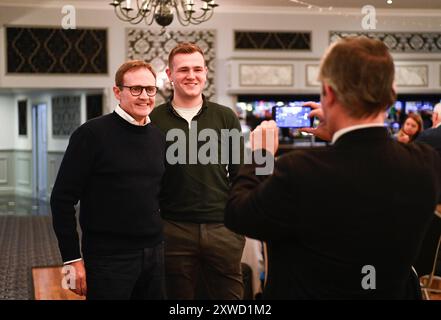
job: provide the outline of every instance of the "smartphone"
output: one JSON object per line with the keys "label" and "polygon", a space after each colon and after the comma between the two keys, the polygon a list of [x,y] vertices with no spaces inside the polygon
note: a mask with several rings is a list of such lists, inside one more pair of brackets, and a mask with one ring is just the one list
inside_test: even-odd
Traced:
{"label": "smartphone", "polygon": [[272,110],[273,118],[279,128],[300,128],[313,127],[313,123],[314,119],[308,117],[311,111],[311,107],[303,106],[274,106]]}

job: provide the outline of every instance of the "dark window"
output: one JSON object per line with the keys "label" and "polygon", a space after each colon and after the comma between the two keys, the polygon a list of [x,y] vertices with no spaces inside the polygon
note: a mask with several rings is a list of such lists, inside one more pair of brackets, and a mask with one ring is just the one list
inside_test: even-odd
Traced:
{"label": "dark window", "polygon": [[239,31],[235,31],[235,49],[260,50],[311,50],[311,32],[259,32]]}
{"label": "dark window", "polygon": [[19,101],[18,102],[18,121],[19,121],[18,125],[19,131],[19,135],[23,135],[26,136],[27,134],[27,100],[21,100]]}
{"label": "dark window", "polygon": [[107,74],[107,30],[101,29],[86,29],[66,30],[59,28],[35,28],[7,27],[6,32],[7,54],[7,73],[52,74]]}
{"label": "dark window", "polygon": [[89,120],[98,117],[102,115],[102,103],[103,99],[102,95],[87,95],[86,100],[87,120]]}

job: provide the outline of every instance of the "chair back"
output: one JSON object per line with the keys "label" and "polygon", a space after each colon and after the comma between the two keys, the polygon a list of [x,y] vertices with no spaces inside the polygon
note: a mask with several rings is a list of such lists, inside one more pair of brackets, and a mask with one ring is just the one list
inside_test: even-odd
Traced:
{"label": "chair back", "polygon": [[433,284],[437,281],[441,280],[441,278],[435,275],[437,267],[438,257],[440,253],[441,239],[441,217],[435,212],[436,216],[432,221],[428,229],[422,244],[419,255],[414,266],[419,278],[424,299],[429,300],[430,298],[430,293],[441,293],[441,290],[434,287]]}
{"label": "chair back", "polygon": [[435,216],[432,221],[427,231],[422,243],[419,255],[414,266],[415,269],[420,277],[426,275],[430,275],[435,273],[436,264],[440,246],[441,234],[441,217]]}

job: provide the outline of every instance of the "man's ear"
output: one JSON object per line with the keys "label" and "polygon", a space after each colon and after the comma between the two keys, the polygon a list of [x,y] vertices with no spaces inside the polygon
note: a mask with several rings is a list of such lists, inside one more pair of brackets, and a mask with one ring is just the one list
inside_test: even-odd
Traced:
{"label": "man's ear", "polygon": [[168,77],[169,81],[172,81],[171,76],[171,71],[169,67],[167,67],[166,70],[165,70]]}
{"label": "man's ear", "polygon": [[326,83],[322,85],[323,97],[327,100],[327,104],[330,105],[331,105],[335,102],[336,98],[336,95],[332,87],[328,85]]}
{"label": "man's ear", "polygon": [[113,88],[114,95],[117,100],[120,101],[120,95],[121,91],[119,87],[115,86]]}

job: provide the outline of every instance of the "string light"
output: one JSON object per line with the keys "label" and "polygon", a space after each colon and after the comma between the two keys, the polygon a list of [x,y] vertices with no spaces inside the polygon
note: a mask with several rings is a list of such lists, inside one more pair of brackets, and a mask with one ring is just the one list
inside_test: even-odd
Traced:
{"label": "string light", "polygon": [[325,8],[327,7],[323,7],[312,4],[299,0],[291,0],[289,1],[300,5],[305,7],[309,10],[314,9],[318,10],[320,12],[324,11],[324,9],[328,9],[326,10],[331,11],[334,9],[332,6]]}
{"label": "string light", "polygon": [[[319,13],[330,12],[331,12],[336,15],[345,15],[347,18],[351,14],[343,12],[342,10],[338,10],[338,11],[332,6],[326,7],[320,6],[303,1],[299,0],[289,0],[289,1],[304,7],[311,11],[314,10],[318,11]],[[360,14],[355,14],[356,17]]]}
{"label": "string light", "polygon": [[[341,10],[336,10],[333,6],[325,7],[319,6],[305,1],[299,0],[288,0],[291,2],[307,8],[309,11],[314,10],[318,11],[318,13],[328,12],[339,16],[350,17],[351,15],[356,19],[363,15],[361,12],[354,12],[352,13],[347,11]],[[401,21],[401,26],[406,27],[410,27],[418,25],[420,28],[425,26],[429,29],[432,29],[438,25],[441,27],[441,20],[436,18],[428,19],[424,22],[428,22],[426,24],[422,23],[418,23],[414,21],[409,21],[407,22],[400,17],[400,22],[396,21],[399,25]],[[385,18],[382,22],[378,21],[384,26],[391,25],[395,25],[392,23],[388,23]],[[390,5],[393,4],[393,0],[387,0],[386,3]],[[389,19],[393,17],[388,17]],[[434,19],[434,23],[432,19]]]}

